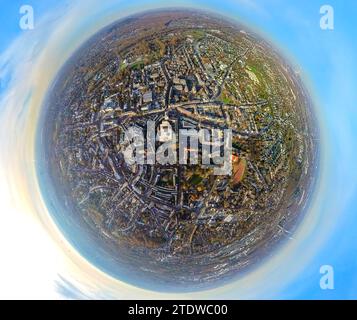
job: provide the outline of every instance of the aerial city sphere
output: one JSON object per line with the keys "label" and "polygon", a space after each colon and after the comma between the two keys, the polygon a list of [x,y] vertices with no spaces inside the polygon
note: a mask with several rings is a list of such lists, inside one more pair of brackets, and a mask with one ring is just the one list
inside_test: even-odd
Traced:
{"label": "aerial city sphere", "polygon": [[101,30],[82,45],[60,70],[47,94],[39,132],[38,157],[41,186],[53,218],[65,236],[86,259],[103,271],[119,280],[147,289],[165,291],[191,291],[217,287],[235,280],[261,264],[286,241],[290,239],[307,211],[315,182],[318,150],[316,143],[318,135],[311,100],[298,74],[270,43],[237,22],[201,11],[180,9],[148,11],[122,19]]}

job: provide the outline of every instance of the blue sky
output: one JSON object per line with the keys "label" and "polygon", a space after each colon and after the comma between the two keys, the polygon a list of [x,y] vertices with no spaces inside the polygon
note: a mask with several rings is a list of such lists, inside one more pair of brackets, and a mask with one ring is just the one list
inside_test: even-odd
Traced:
{"label": "blue sky", "polygon": [[29,4],[33,7],[36,14],[40,15],[44,14],[47,10],[51,10],[52,6],[58,2],[53,0],[43,1],[31,1],[11,0],[13,1],[5,0],[0,0],[0,19],[1,23],[0,42],[0,52],[4,50],[11,42],[11,41],[23,31],[19,27],[19,18],[20,14],[18,9],[23,5]]}
{"label": "blue sky", "polygon": [[[248,0],[199,0],[194,2],[196,6],[223,13],[243,22],[273,42],[301,72],[303,78],[316,104],[316,112],[321,128],[321,142],[323,146],[321,179],[316,196],[316,203],[311,214],[316,216],[315,223],[301,242],[301,246],[312,252],[298,272],[276,292],[265,293],[257,297],[322,299],[339,298],[357,298],[357,234],[357,212],[355,204],[357,197],[356,187],[357,175],[355,141],[357,137],[357,24],[357,2],[352,0],[348,1],[329,0],[324,1]],[[44,28],[44,24],[36,24],[52,12],[65,5],[67,1],[53,0],[6,1],[0,0],[0,19],[1,23],[0,42],[0,63],[2,54],[16,38],[21,39],[26,34],[27,39],[31,39],[31,31],[22,31],[19,27],[19,7],[24,4],[32,5],[35,11],[35,28]],[[139,11],[146,8],[165,6],[166,1],[118,1],[104,0],[97,3],[98,17],[103,12],[123,10]],[[335,290],[321,290],[319,284],[319,267],[326,264],[333,266],[335,273]],[[334,30],[321,30],[319,26],[320,15],[319,10],[323,4],[330,4],[334,9]],[[290,260],[284,263],[292,269],[300,263],[300,255],[305,256],[302,251],[290,256]],[[220,293],[220,297],[235,298],[235,289],[231,288],[224,293]],[[37,34],[33,33],[33,41],[46,44],[47,38],[37,38]],[[191,5],[191,1],[175,1],[183,6]],[[78,18],[79,22],[86,19],[86,10]],[[92,14],[87,23],[94,22],[97,16]],[[73,34],[80,35],[80,31],[74,29]],[[22,49],[25,53],[28,48],[24,45]],[[87,1],[72,1],[84,4]],[[289,273],[289,268],[283,271]]]}

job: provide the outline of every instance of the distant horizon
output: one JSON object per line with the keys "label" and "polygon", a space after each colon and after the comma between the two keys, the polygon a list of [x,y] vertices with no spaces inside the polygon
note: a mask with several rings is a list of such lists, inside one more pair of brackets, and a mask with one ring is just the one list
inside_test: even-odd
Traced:
{"label": "distant horizon", "polygon": [[[357,187],[357,174],[353,159],[357,158],[353,145],[357,132],[357,119],[355,109],[357,76],[354,72],[357,68],[357,38],[354,14],[357,9],[356,2],[329,1],[335,12],[334,29],[325,30],[320,27],[321,3],[315,0],[304,3],[269,0],[262,2],[251,0],[210,0],[206,1],[174,0],[169,8],[164,0],[121,0],[104,0],[100,2],[92,0],[31,1],[35,15],[35,26],[33,30],[21,30],[19,24],[21,0],[3,3],[0,14],[4,29],[0,36],[0,135],[5,138],[1,140],[0,175],[0,199],[3,206],[3,222],[0,228],[1,249],[4,254],[4,261],[0,269],[1,297],[90,298],[197,299],[336,299],[357,297],[356,261],[353,253],[357,248],[355,239]],[[47,201],[44,188],[40,189],[36,144],[40,144],[42,139],[37,130],[43,111],[42,106],[49,88],[63,66],[91,37],[119,20],[153,11],[172,10],[176,8],[185,11],[197,11],[221,17],[247,28],[272,46],[302,80],[311,100],[319,131],[315,142],[319,147],[320,166],[316,168],[316,188],[305,216],[289,240],[263,263],[240,278],[219,288],[193,292],[170,293],[156,292],[125,283],[104,272],[88,261],[63,234],[50,212],[55,204]],[[334,290],[320,288],[323,266],[332,266],[335,276]]]}

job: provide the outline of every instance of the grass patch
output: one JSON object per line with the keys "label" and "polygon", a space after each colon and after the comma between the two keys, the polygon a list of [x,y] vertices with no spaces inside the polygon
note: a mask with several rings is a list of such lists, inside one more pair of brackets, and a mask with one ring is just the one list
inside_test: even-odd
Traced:
{"label": "grass patch", "polygon": [[195,174],[190,178],[189,183],[193,185],[197,185],[201,183],[203,179],[202,177],[196,174]]}

